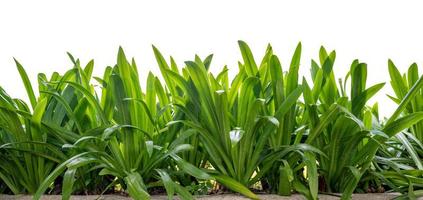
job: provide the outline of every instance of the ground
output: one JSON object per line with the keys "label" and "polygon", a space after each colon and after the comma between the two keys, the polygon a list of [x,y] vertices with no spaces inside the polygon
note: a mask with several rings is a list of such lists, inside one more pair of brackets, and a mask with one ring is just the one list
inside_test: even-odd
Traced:
{"label": "ground", "polygon": [[[367,199],[376,200],[387,200],[392,199],[397,196],[397,194],[383,193],[377,194],[354,194],[352,199],[359,200],[363,200]],[[73,200],[97,200],[95,199],[104,200],[130,200],[130,198],[122,196],[114,195],[106,195],[99,198],[95,195],[89,196],[76,196],[76,195],[71,198]],[[222,195],[216,195],[200,196],[196,199],[205,200],[240,200],[249,199],[239,195],[231,194],[226,194]],[[263,200],[300,200],[305,199],[300,195],[293,195],[289,197],[283,197],[275,195],[259,195],[259,198]],[[0,200],[31,200],[31,196],[23,195],[19,196],[5,195],[0,195]],[[62,196],[54,195],[47,195],[42,197],[42,200],[60,200]],[[319,195],[319,200],[335,200],[340,198],[338,197],[328,195]],[[166,196],[153,196],[152,200],[167,200]]]}

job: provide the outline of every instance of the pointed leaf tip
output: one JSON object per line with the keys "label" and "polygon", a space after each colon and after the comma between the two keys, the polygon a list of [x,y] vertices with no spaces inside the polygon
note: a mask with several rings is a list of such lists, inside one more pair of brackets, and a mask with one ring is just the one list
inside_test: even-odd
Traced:
{"label": "pointed leaf tip", "polygon": [[239,40],[237,41],[239,45],[246,45],[246,41],[245,43],[243,40]]}
{"label": "pointed leaf tip", "polygon": [[153,44],[151,45],[153,49],[153,51],[158,51],[157,47]]}

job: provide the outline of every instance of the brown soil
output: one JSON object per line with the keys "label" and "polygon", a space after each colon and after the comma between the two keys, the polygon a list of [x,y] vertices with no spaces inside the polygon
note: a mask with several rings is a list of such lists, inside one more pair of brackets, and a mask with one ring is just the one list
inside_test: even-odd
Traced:
{"label": "brown soil", "polygon": [[[354,194],[352,199],[359,200],[364,200],[368,199],[375,200],[387,200],[395,198],[399,194],[385,193],[381,193],[379,194]],[[104,200],[129,200],[131,198],[117,195],[105,195],[100,197],[96,195],[82,196],[75,195],[70,198],[73,200],[97,200],[95,199]],[[239,195],[233,194],[218,194],[214,195],[198,196],[197,199],[204,200],[240,200],[249,199]],[[289,197],[284,197],[276,195],[258,195],[260,199],[265,200],[301,200],[306,199],[302,196],[297,194]],[[31,196],[25,195],[15,195],[17,196],[9,195],[0,195],[0,200],[31,200]],[[58,195],[46,195],[42,197],[42,200],[60,200],[62,196]],[[319,195],[319,199],[324,200],[334,200],[339,199],[339,197],[327,195]],[[153,196],[151,200],[167,200],[166,196]]]}

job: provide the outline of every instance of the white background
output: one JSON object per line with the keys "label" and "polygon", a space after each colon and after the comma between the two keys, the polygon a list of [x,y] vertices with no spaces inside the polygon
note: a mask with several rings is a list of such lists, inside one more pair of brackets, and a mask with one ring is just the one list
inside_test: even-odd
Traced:
{"label": "white background", "polygon": [[182,66],[183,61],[193,58],[194,54],[198,54],[203,58],[210,53],[214,53],[213,72],[219,71],[224,64],[228,64],[232,74],[237,71],[236,62],[241,58],[236,41],[242,39],[250,45],[258,61],[262,56],[266,46],[270,42],[283,63],[284,71],[288,67],[291,56],[297,43],[301,41],[303,45],[301,69],[303,75],[308,75],[311,58],[317,58],[320,45],[324,45],[328,49],[338,51],[335,69],[338,78],[344,75],[353,59],[358,58],[368,64],[369,83],[387,82],[385,88],[372,102],[379,101],[382,115],[389,115],[395,106],[384,94],[391,93],[386,60],[391,57],[404,73],[413,61],[423,66],[423,5],[415,1],[371,1],[367,0],[339,1],[228,1],[188,1],[184,0],[172,1],[105,1],[83,0],[61,1],[23,1],[0,1],[0,86],[6,89],[11,96],[27,99],[24,88],[13,61],[12,57],[16,57],[24,66],[35,85],[37,73],[42,72],[49,74],[54,71],[62,73],[72,66],[65,52],[69,51],[86,63],[90,58],[95,58],[95,75],[101,76],[104,67],[115,63],[118,46],[122,44],[128,57],[135,57],[144,81],[148,71],[159,72],[150,45],[155,44],[166,56],[173,55]]}

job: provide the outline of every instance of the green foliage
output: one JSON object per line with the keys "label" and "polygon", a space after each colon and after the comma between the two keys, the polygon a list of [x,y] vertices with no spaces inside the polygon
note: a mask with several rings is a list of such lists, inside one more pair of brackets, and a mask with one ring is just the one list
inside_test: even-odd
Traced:
{"label": "green foliage", "polygon": [[[379,149],[377,157],[374,163],[377,170],[373,174],[381,179],[384,184],[388,185],[394,191],[405,193],[407,198],[414,199],[423,186],[422,181],[423,176],[421,173],[423,166],[421,158],[423,155],[423,148],[422,143],[423,135],[423,125],[421,121],[414,124],[409,128],[398,127],[396,123],[391,123],[390,128],[401,132],[394,137],[391,137],[383,148]],[[388,64],[389,73],[391,78],[391,86],[396,96],[387,96],[400,106],[393,115],[394,118],[403,116],[403,123],[410,123],[421,115],[423,108],[421,105],[423,99],[422,92],[423,79],[419,78],[418,67],[414,62],[408,69],[407,74],[401,74],[393,62],[389,59]],[[386,122],[387,124],[393,120],[393,117]],[[405,91],[409,91],[407,94]]]}
{"label": "green foliage", "polygon": [[419,77],[417,65],[411,65],[406,75],[402,75],[390,60],[388,67],[395,96],[389,96],[399,107],[388,120],[379,120],[378,104],[369,105],[368,101],[383,88],[384,83],[367,86],[367,65],[355,59],[344,79],[336,80],[334,70],[336,53],[320,48],[318,61],[311,60],[311,83],[307,81],[309,77],[300,77],[299,73],[302,45],[298,43],[286,72],[269,44],[262,59],[258,63],[246,42],[238,41],[243,62],[238,62],[238,71],[233,78],[229,77],[227,65],[217,75],[210,73],[213,55],[188,61],[180,69],[172,57],[167,61],[154,45],[153,49],[161,74],[160,78],[149,72],[144,88],[140,83],[138,69],[134,60],[128,60],[123,50],[119,48],[116,65],[106,67],[102,77],[93,77],[94,60],[82,67],[80,61],[68,53],[73,67],[62,75],[55,71],[49,79],[45,74],[38,74],[38,90],[33,88],[29,78],[21,64],[14,60],[28,95],[30,107],[21,100],[12,98],[0,87],[0,192],[17,194],[28,193],[38,199],[45,193],[61,193],[63,199],[69,199],[72,194],[89,193],[101,194],[122,189],[135,199],[149,199],[151,194],[166,191],[169,200],[176,195],[183,199],[193,199],[193,194],[204,194],[213,190],[234,191],[252,199],[259,199],[252,189],[283,195],[301,193],[308,199],[317,199],[319,192],[342,193],[342,199],[350,199],[353,192],[361,192],[375,186],[402,193],[408,198],[419,196],[422,188],[423,122],[423,77]]}

